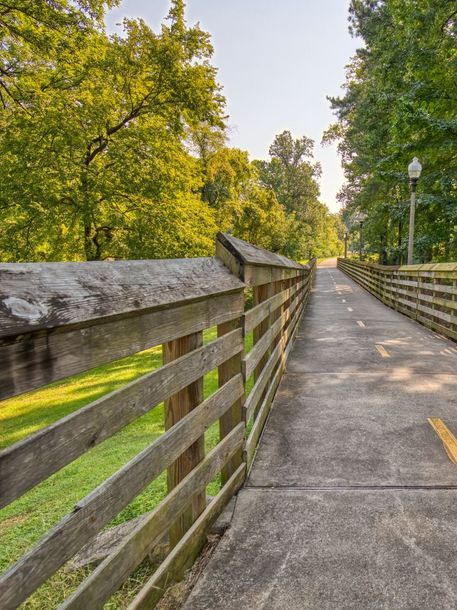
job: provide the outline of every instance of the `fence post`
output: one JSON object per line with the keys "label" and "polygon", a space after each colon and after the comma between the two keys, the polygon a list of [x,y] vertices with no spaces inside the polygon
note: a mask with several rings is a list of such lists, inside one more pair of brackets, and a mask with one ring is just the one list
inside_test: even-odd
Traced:
{"label": "fence post", "polygon": [[[165,429],[168,430],[203,401],[203,378],[200,378],[165,401]],[[197,440],[168,468],[167,475],[168,491],[172,490],[205,456],[204,435]],[[196,496],[191,504],[176,521],[169,531],[169,537],[170,549],[176,545],[195,520],[205,509],[206,501],[206,493],[204,492]],[[203,345],[203,335],[200,331],[163,344],[163,361],[165,365]]]}
{"label": "fence post", "polygon": [[[231,408],[219,419],[219,429],[220,439],[222,439],[230,433],[242,420],[242,407],[244,396],[234,402]],[[218,367],[218,380],[219,388],[233,377],[241,373],[242,351],[228,360]],[[243,461],[243,450],[241,448],[231,461],[226,464],[221,471],[221,481],[224,485]],[[218,338],[240,327],[241,320],[235,320],[218,325],[217,330]]]}
{"label": "fence post", "polygon": [[[275,287],[273,283],[266,284],[262,284],[253,288],[253,305],[255,306],[261,303],[271,297],[275,294]],[[254,345],[260,340],[264,333],[268,330],[272,323],[274,314],[272,314],[253,329],[253,337]],[[268,358],[268,351],[259,363],[254,372],[254,378],[256,381],[265,364]]]}

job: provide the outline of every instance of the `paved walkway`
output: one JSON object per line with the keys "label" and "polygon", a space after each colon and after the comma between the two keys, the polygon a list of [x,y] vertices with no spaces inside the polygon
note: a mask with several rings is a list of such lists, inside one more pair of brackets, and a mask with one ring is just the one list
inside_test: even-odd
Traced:
{"label": "paved walkway", "polygon": [[426,417],[440,417],[457,434],[457,346],[384,306],[338,270],[329,266],[318,269],[316,286],[270,416],[247,485],[239,493],[231,528],[227,531],[187,603],[186,610],[401,610],[455,610],[457,606],[457,467],[450,462]]}

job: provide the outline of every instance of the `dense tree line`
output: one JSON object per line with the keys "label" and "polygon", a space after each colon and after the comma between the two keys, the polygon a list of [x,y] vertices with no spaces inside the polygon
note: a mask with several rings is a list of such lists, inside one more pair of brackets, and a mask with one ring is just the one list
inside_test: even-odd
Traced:
{"label": "dense tree line", "polygon": [[107,35],[103,16],[118,0],[0,0],[0,261],[91,260],[111,258],[154,258],[213,254],[216,231],[224,229],[261,246],[299,258],[336,253],[340,249],[341,225],[320,201],[317,181],[319,169],[312,159],[312,142],[306,138],[294,140],[288,131],[274,139],[269,162],[250,162],[247,152],[227,147],[225,101],[211,60],[213,51],[209,34],[185,23],[183,0],[174,0],[161,30],[155,34],[143,20],[125,19],[122,35]]}
{"label": "dense tree line", "polygon": [[415,155],[422,161],[423,171],[418,187],[415,251],[419,262],[457,260],[457,13],[455,0],[352,0],[350,8],[350,30],[363,39],[364,44],[348,66],[344,97],[330,99],[338,121],[326,132],[325,139],[338,141],[348,183],[340,193],[346,222],[351,223],[358,211],[366,212],[365,233],[367,249],[378,253],[383,262],[398,263],[406,260],[409,200],[407,166]]}

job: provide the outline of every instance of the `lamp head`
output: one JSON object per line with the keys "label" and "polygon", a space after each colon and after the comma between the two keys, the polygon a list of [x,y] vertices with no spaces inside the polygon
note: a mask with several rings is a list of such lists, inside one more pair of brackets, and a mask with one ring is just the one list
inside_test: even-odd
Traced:
{"label": "lamp head", "polygon": [[413,161],[409,164],[408,169],[408,173],[411,180],[418,180],[421,174],[422,168],[422,166],[419,161],[417,157],[414,157]]}
{"label": "lamp head", "polygon": [[364,212],[360,212],[356,215],[355,219],[357,222],[362,223],[368,218],[368,214],[367,214]]}

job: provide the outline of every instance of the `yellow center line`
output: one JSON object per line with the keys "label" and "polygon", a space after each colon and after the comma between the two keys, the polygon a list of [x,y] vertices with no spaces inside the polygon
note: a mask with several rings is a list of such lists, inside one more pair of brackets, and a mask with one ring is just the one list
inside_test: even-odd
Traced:
{"label": "yellow center line", "polygon": [[457,465],[457,440],[441,419],[437,418],[428,418],[428,421],[442,442],[445,450],[448,456],[453,463]]}
{"label": "yellow center line", "polygon": [[360,320],[357,320],[357,324],[361,327],[364,328],[365,326],[364,322]]}
{"label": "yellow center line", "polygon": [[374,345],[383,358],[389,358],[390,356],[389,352],[385,349],[383,345],[379,344]]}

